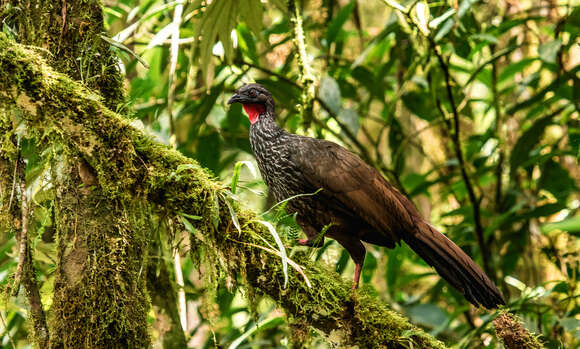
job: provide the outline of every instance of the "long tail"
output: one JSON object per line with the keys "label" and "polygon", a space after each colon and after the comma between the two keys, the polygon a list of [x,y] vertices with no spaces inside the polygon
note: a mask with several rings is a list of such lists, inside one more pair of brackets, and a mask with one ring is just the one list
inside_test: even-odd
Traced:
{"label": "long tail", "polygon": [[477,264],[462,250],[444,235],[438,231],[430,224],[421,219],[416,224],[416,229],[414,233],[402,234],[403,240],[421,257],[430,265],[434,267],[441,276],[464,295],[466,299],[476,306],[481,305],[488,309],[492,309],[505,304],[502,294]]}

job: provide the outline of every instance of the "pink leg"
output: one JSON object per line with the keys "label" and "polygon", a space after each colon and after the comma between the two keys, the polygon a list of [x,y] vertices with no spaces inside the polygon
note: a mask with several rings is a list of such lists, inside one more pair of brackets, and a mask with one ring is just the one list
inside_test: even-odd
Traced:
{"label": "pink leg", "polygon": [[336,239],[347,251],[355,264],[353,283],[352,290],[357,289],[359,284],[360,277],[364,262],[366,250],[363,244],[357,237],[350,235],[346,235],[338,236]]}
{"label": "pink leg", "polygon": [[320,236],[318,232],[313,228],[310,226],[304,225],[306,226],[302,226],[303,229],[306,235],[307,235],[307,239],[300,239],[297,241],[299,245],[313,247],[322,247],[324,243],[324,236]]}
{"label": "pink leg", "polygon": [[363,265],[362,263],[357,263],[355,264],[354,277],[352,289],[354,290],[358,288],[359,280],[360,280],[360,276]]}

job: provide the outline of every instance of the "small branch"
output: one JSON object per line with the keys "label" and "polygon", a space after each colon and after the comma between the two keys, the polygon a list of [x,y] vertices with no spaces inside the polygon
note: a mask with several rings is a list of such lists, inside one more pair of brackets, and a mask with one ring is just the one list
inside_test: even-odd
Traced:
{"label": "small branch", "polygon": [[[473,208],[474,221],[476,236],[482,255],[483,266],[485,271],[490,277],[494,278],[495,273],[493,273],[489,262],[490,256],[489,248],[484,239],[484,232],[481,219],[481,215],[480,200],[475,193],[473,184],[467,172],[467,168],[460,142],[460,127],[459,114],[452,91],[449,68],[432,38],[428,37],[431,47],[437,57],[440,66],[444,74],[447,94],[448,99],[451,105],[453,119],[453,127],[452,140],[454,148],[460,167],[461,174],[467,190],[468,196]],[[441,116],[446,119],[445,115]]]}
{"label": "small branch", "polygon": [[484,238],[484,232],[481,217],[481,210],[480,206],[481,200],[475,193],[474,186],[467,172],[467,168],[460,142],[460,124],[458,108],[452,91],[451,78],[448,65],[434,40],[430,35],[426,35],[415,21],[411,15],[412,6],[406,8],[394,1],[390,0],[382,0],[389,6],[402,13],[408,20],[428,40],[430,47],[436,56],[440,67],[444,74],[447,97],[451,106],[453,126],[447,118],[438,100],[437,106],[447,127],[451,133],[451,137],[454,148],[455,154],[458,160],[462,178],[464,182],[473,211],[475,230],[477,241],[482,254],[482,258],[484,270],[490,277],[495,278],[495,273],[493,273],[490,264],[490,252],[487,244]]}
{"label": "small branch", "polygon": [[184,286],[184,281],[181,262],[181,257],[179,253],[179,243],[173,251],[174,257],[174,265],[176,281],[176,284],[178,288],[178,305],[179,317],[182,329],[186,332],[188,328],[187,325],[187,308],[185,291]]}
{"label": "small branch", "polygon": [[168,84],[169,86],[167,100],[167,107],[169,116],[170,132],[171,137],[175,135],[175,124],[173,112],[173,106],[175,98],[175,91],[176,85],[175,74],[178,58],[180,40],[179,42],[181,20],[183,9],[183,1],[178,1],[175,8],[172,26],[170,53],[170,67],[168,75],[169,80]]}
{"label": "small branch", "polygon": [[302,90],[302,86],[297,83],[293,80],[290,79],[283,75],[266,68],[263,67],[240,59],[234,59],[234,64],[239,65],[244,65],[255,69],[274,77],[278,78],[278,79],[296,87]]}
{"label": "small branch", "polygon": [[[19,188],[21,192],[21,213],[22,211],[21,220],[21,228],[16,237],[19,245],[18,262],[14,278],[14,285],[12,291],[12,296],[16,297],[19,291],[28,247],[27,233],[28,217],[28,212],[26,200],[25,186],[23,181],[21,180],[19,184]],[[23,179],[22,178],[24,170],[20,168],[21,159],[19,151],[17,160],[15,163],[15,168],[14,185],[11,192],[14,193],[16,189],[16,182],[17,178]]]}
{"label": "small branch", "polygon": [[[501,208],[502,194],[502,184],[503,166],[504,158],[502,130],[501,131],[503,116],[499,101],[499,95],[497,87],[498,81],[498,76],[497,61],[492,61],[492,81],[491,86],[493,98],[493,103],[495,111],[495,132],[498,142],[499,156],[495,171],[496,184],[494,199],[496,212],[500,212]],[[492,56],[496,45],[491,45]]]}
{"label": "small branch", "polygon": [[303,87],[301,98],[302,100],[302,104],[299,109],[301,115],[303,120],[303,126],[305,130],[309,128],[313,118],[313,101],[316,95],[315,88],[315,78],[310,67],[306,50],[305,38],[302,17],[302,15],[298,6],[296,6],[295,0],[288,0],[288,7],[292,22],[294,25],[294,42],[298,52],[298,65],[300,82]]}
{"label": "small branch", "polygon": [[28,222],[29,214],[28,199],[26,194],[25,175],[24,164],[20,158],[17,163],[20,182],[21,206],[21,227],[18,239],[19,247],[19,257],[17,269],[15,277],[15,285],[13,289],[13,296],[17,296],[20,286],[18,285],[22,284],[30,307],[30,317],[33,323],[34,332],[34,336],[40,348],[45,348],[48,346],[49,336],[48,328],[45,315],[42,304],[39,290],[37,285],[32,258],[32,254],[29,246],[28,233]]}

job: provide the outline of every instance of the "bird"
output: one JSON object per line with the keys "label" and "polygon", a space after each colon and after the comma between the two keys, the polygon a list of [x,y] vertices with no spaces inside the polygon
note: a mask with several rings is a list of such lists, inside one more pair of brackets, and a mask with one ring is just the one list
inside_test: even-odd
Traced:
{"label": "bird", "polygon": [[355,264],[353,289],[357,289],[366,252],[363,242],[392,249],[403,241],[473,305],[493,309],[505,304],[503,296],[492,281],[466,253],[420,215],[414,204],[384,178],[377,170],[343,147],[333,142],[290,133],[277,125],[275,118],[275,104],[271,93],[260,84],[250,83],[238,88],[227,102],[229,106],[234,103],[241,104],[250,121],[249,135],[251,147],[261,174],[268,188],[277,201],[289,200],[286,205],[286,212],[294,216],[307,238],[298,240],[299,245],[314,247],[323,246],[325,236],[333,239],[346,249]]}

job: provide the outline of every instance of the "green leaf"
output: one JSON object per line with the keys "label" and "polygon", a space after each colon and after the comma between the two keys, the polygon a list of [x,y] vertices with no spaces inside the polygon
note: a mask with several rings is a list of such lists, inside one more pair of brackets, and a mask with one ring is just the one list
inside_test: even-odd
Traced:
{"label": "green leaf", "polygon": [[[355,135],[358,133],[359,127],[359,122],[358,115],[355,110],[348,108],[341,108],[338,115],[338,120],[349,129],[350,132]],[[341,134],[344,134],[344,131],[341,131]]]}
{"label": "green leaf", "polygon": [[213,83],[213,65],[211,61],[213,46],[219,38],[223,45],[226,59],[231,60],[233,55],[233,49],[231,39],[231,31],[235,26],[240,2],[236,1],[212,1],[206,10],[202,18],[201,22],[197,27],[196,37],[201,36],[201,40],[198,40],[198,45],[200,65],[205,77],[205,82],[208,87]]}
{"label": "green leaf", "polygon": [[188,231],[192,233],[196,232],[196,230],[195,228],[183,214],[180,217],[184,226],[186,229]]}
{"label": "green leaf", "polygon": [[241,227],[236,213],[234,208],[232,204],[232,198],[224,195],[223,197],[222,195],[223,200],[226,204],[228,208],[233,223],[235,227],[238,231],[238,233],[241,233]]}
{"label": "green leaf", "polygon": [[430,13],[428,5],[423,2],[417,2],[414,8],[417,21],[416,22],[417,27],[418,27],[424,36],[428,36],[430,32],[429,27]]}
{"label": "green leaf", "polygon": [[539,141],[548,125],[551,124],[554,113],[536,120],[532,126],[523,133],[517,141],[511,153],[510,162],[510,171],[513,176],[515,174],[516,169],[528,159],[530,155],[530,151],[534,148]]}
{"label": "green leaf", "polygon": [[203,217],[195,215],[193,215],[181,212],[180,215],[181,215],[187,218],[194,220],[201,220]]}
{"label": "green leaf", "polygon": [[420,90],[410,90],[401,97],[404,104],[407,109],[420,118],[430,122],[436,118],[437,109],[432,100],[428,94]]}
{"label": "green leaf", "polygon": [[244,24],[239,24],[237,28],[238,38],[238,44],[240,48],[246,57],[250,58],[255,64],[259,64],[259,58],[255,41],[254,37]]}
{"label": "green leaf", "polygon": [[227,349],[237,349],[247,338],[256,333],[270,329],[281,325],[285,323],[284,317],[280,316],[272,318],[250,327],[247,331],[233,341]]}
{"label": "green leaf", "polygon": [[442,23],[448,19],[456,13],[455,9],[451,8],[444,13],[442,15],[435,18],[429,23],[429,28],[433,29],[437,29],[441,23]]}
{"label": "green leaf", "polygon": [[552,82],[547,86],[536,93],[536,94],[529,98],[512,106],[506,110],[506,114],[513,114],[518,111],[522,109],[533,105],[541,101],[548,92],[556,91],[561,84],[565,84],[572,78],[580,71],[580,65],[577,65],[569,71],[559,76]]}
{"label": "green leaf", "polygon": [[541,175],[538,186],[550,192],[560,201],[564,202],[572,191],[576,191],[578,188],[574,179],[570,175],[567,169],[563,168],[559,163],[551,159],[546,162],[542,168]]}
{"label": "green leaf", "polygon": [[236,192],[236,190],[239,179],[239,174],[240,176],[242,166],[246,166],[250,171],[253,177],[257,179],[257,172],[252,162],[248,161],[238,161],[235,166],[232,178],[231,189],[231,191],[234,195]]}
{"label": "green leaf", "polygon": [[464,87],[469,85],[477,76],[483,69],[487,65],[492,63],[502,57],[509,54],[519,47],[519,45],[514,45],[509,47],[508,47],[497,52],[491,57],[475,69],[467,81],[464,85]]}
{"label": "green leaf", "polygon": [[346,266],[350,259],[350,257],[347,251],[343,249],[340,256],[335,265],[335,270],[338,274],[342,274],[345,270]]}
{"label": "green leaf", "polygon": [[498,78],[498,82],[503,82],[507,80],[511,80],[516,73],[522,73],[524,69],[533,63],[538,58],[524,58],[516,62],[512,62],[505,68],[501,72]]}
{"label": "green leaf", "polygon": [[445,20],[443,24],[435,35],[434,40],[436,42],[440,41],[443,38],[449,33],[454,26],[455,22],[454,18],[450,18],[446,20]]}
{"label": "green leaf", "polygon": [[351,15],[355,4],[354,0],[351,0],[348,4],[342,7],[337,14],[332,20],[329,25],[326,35],[327,44],[329,47],[331,43],[335,41],[340,31],[347,20]]}
{"label": "green leaf", "polygon": [[549,63],[556,63],[556,56],[562,45],[562,41],[556,38],[555,40],[545,43],[539,46],[538,51],[539,56],[544,62]]}
{"label": "green leaf", "polygon": [[262,4],[260,0],[238,0],[240,4],[238,8],[239,9],[239,13],[243,21],[244,21],[253,33],[259,34],[262,29],[262,24],[263,22],[262,18],[263,12],[263,8]]}
{"label": "green leaf", "polygon": [[462,18],[469,10],[473,4],[479,1],[480,0],[463,0],[459,6],[457,13],[458,18]]}
{"label": "green leaf", "polygon": [[282,262],[284,278],[284,288],[288,287],[287,286],[288,280],[288,259],[287,255],[286,250],[274,226],[269,222],[261,220],[257,220],[257,222],[265,226],[273,237],[278,247],[280,254]]}
{"label": "green leaf", "polygon": [[219,163],[222,146],[223,142],[221,136],[216,132],[212,132],[212,133],[199,137],[198,141],[198,145],[196,149],[196,158],[200,163],[203,166],[211,170],[215,173],[219,173]]}
{"label": "green leaf", "polygon": [[402,246],[397,246],[391,250],[387,250],[387,254],[388,258],[386,269],[386,277],[388,289],[392,296],[394,295],[396,290],[396,286],[404,258],[404,250]]}
{"label": "green leaf", "polygon": [[448,317],[446,313],[440,308],[434,304],[418,304],[413,306],[407,311],[409,315],[413,320],[414,323],[420,323],[435,328],[440,326],[448,321]]}
{"label": "green leaf", "polygon": [[371,281],[374,274],[377,268],[378,263],[376,258],[372,253],[368,253],[365,258],[364,267],[362,271],[362,278],[364,283],[368,283]]}
{"label": "green leaf", "polygon": [[376,81],[375,74],[367,68],[362,66],[357,66],[351,73],[352,77],[358,81],[375,97],[380,100],[384,100],[384,92],[382,88],[381,84]]}
{"label": "green leaf", "polygon": [[341,94],[339,86],[336,80],[329,76],[324,76],[320,82],[319,92],[319,96],[334,113],[337,114],[340,112],[341,104]]}

